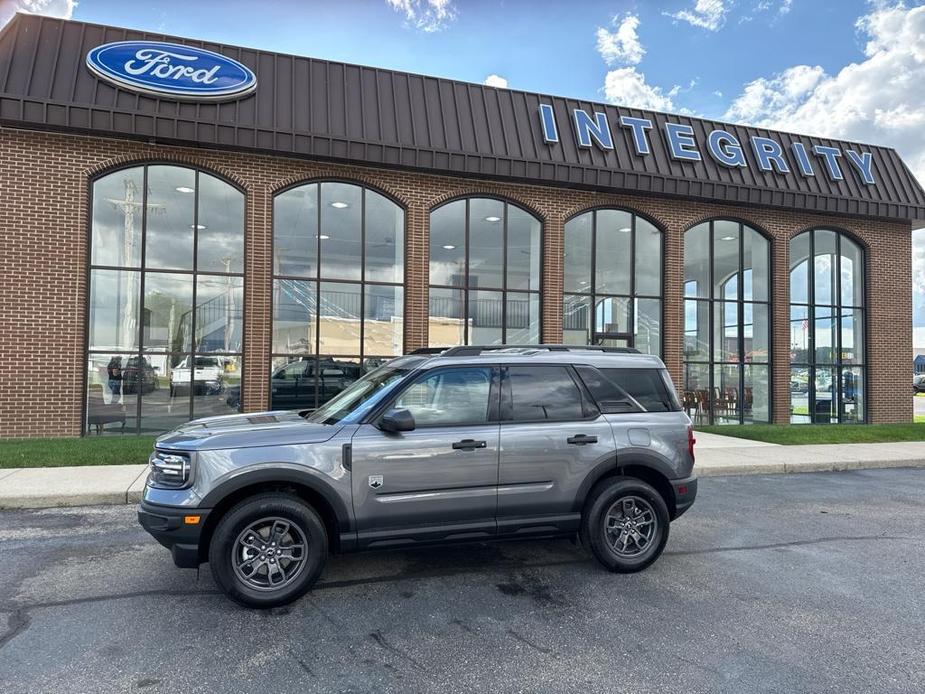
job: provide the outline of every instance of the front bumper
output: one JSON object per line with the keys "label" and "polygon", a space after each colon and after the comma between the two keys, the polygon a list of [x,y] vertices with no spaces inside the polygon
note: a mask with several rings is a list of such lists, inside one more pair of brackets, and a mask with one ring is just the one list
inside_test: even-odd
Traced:
{"label": "front bumper", "polygon": [[[138,507],[138,519],[143,528],[161,544],[170,550],[175,564],[181,568],[197,568],[201,562],[200,556],[200,540],[210,509],[169,507],[142,501]],[[199,520],[195,523],[185,522],[191,516],[198,516]]]}
{"label": "front bumper", "polygon": [[698,481],[695,475],[687,478],[671,480],[675,501],[675,509],[672,520],[676,519],[688,510],[693,504],[696,498]]}

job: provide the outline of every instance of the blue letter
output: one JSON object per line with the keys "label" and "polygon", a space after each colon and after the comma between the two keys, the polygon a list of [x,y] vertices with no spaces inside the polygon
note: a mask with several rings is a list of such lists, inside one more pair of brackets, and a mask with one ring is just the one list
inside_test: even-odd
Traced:
{"label": "blue letter", "polygon": [[735,136],[724,130],[713,130],[708,137],[708,151],[717,162],[725,166],[734,167],[746,167],[747,165],[740,143]]}
{"label": "blue letter", "polygon": [[666,123],[665,127],[671,155],[675,159],[693,161],[701,161],[701,155],[696,149],[696,143],[693,136],[693,131],[692,126],[674,123]]}
{"label": "blue letter", "polygon": [[544,140],[547,143],[558,143],[559,139],[558,137],[554,111],[551,104],[539,104],[539,110]]}
{"label": "blue letter", "polygon": [[815,176],[814,171],[808,156],[804,145],[799,142],[794,142],[792,145],[792,149],[800,171],[805,176]]}
{"label": "blue letter", "polygon": [[652,129],[652,123],[649,119],[626,116],[620,117],[620,126],[631,128],[636,153],[640,155],[649,155],[650,151],[646,130]]}
{"label": "blue letter", "polygon": [[779,143],[771,139],[763,137],[753,136],[751,142],[758,162],[759,168],[763,171],[773,171],[772,162],[774,163],[779,173],[785,174],[790,172],[789,166],[783,156],[782,149]]}
{"label": "blue letter", "polygon": [[845,150],[849,160],[859,171],[865,184],[875,184],[875,180],[872,171],[872,155],[869,151],[860,154],[850,149]]}
{"label": "blue letter", "polygon": [[582,109],[574,109],[574,117],[579,145],[583,147],[591,147],[591,140],[592,136],[601,148],[610,150],[614,148],[610,131],[605,113],[595,112],[595,121]]}
{"label": "blue letter", "polygon": [[841,152],[838,148],[819,145],[815,145],[812,150],[816,155],[820,155],[824,157],[829,176],[835,181],[839,181],[843,180],[843,176],[836,158],[841,157]]}

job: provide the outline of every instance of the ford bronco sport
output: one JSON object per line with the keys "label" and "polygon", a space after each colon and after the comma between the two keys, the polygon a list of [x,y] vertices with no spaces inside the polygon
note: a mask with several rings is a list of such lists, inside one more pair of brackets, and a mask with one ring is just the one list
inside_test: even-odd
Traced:
{"label": "ford bronco sport", "polygon": [[195,567],[207,561],[217,583],[231,599],[248,606],[267,607],[288,603],[307,592],[321,574],[328,554],[459,541],[578,535],[604,567],[617,572],[640,571],[657,559],[667,542],[670,524],[690,507],[696,495],[692,425],[681,407],[662,361],[631,349],[543,345],[524,347],[456,347],[441,351],[429,349],[395,359],[367,374],[311,414],[283,411],[209,418],[190,422],[157,439],[138,519],[147,531],[170,550],[178,567]]}

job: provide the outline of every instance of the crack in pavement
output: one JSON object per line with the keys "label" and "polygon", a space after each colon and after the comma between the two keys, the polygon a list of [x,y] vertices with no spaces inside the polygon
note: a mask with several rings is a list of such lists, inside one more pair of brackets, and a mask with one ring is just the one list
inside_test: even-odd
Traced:
{"label": "crack in pavement", "polygon": [[873,535],[871,536],[856,536],[832,537],[757,545],[750,545],[738,546],[664,552],[662,556],[683,556],[729,552],[752,551],[811,545],[845,541],[899,540],[908,540],[909,538],[899,536]]}

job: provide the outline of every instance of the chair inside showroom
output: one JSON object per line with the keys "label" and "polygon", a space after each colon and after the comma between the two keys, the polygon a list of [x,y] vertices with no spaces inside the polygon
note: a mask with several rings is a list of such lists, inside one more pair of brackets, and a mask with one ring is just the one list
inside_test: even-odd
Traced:
{"label": "chair inside showroom", "polygon": [[121,425],[120,433],[124,433],[126,418],[124,406],[114,403],[105,403],[102,384],[90,384],[88,390],[87,417],[88,431],[92,426],[98,435],[102,434],[106,424],[117,423]]}

